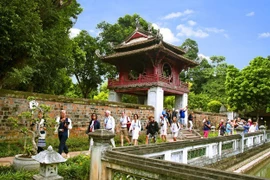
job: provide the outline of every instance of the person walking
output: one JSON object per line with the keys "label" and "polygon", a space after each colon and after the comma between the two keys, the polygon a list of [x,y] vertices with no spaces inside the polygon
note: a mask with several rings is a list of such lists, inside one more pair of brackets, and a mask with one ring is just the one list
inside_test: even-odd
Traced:
{"label": "person walking", "polygon": [[168,123],[166,119],[167,118],[164,118],[161,114],[160,119],[160,133],[162,141],[165,142],[167,141],[167,135]]}
{"label": "person walking", "polygon": [[173,121],[171,127],[171,131],[173,136],[173,140],[176,141],[176,139],[178,136],[179,131],[180,129],[180,125],[177,121],[177,118],[175,117],[173,117]]}
{"label": "person walking", "polygon": [[228,120],[226,126],[226,134],[228,135],[232,135],[232,124],[230,120]]}
{"label": "person walking", "polygon": [[[96,113],[92,113],[91,116],[91,117],[86,133],[88,134],[93,132],[98,129],[100,129],[100,121],[99,123],[97,115]],[[89,147],[89,151],[91,151],[91,149],[94,143],[93,139],[92,137],[91,139],[89,135],[90,144]]]}
{"label": "person walking", "polygon": [[124,111],[123,110],[120,120],[120,132],[121,146],[123,146],[124,142],[124,136],[127,141],[129,145],[131,145],[130,138],[129,140],[128,133],[128,129],[127,125],[130,120],[128,116],[126,116]]}
{"label": "person walking", "polygon": [[209,120],[207,116],[204,120],[204,125],[203,129],[204,133],[204,138],[208,138],[209,132],[211,128],[211,125]]}
{"label": "person walking", "polygon": [[189,131],[192,132],[193,124],[194,116],[194,112],[191,112],[188,117],[188,119],[190,127],[189,126]]}
{"label": "person walking", "polygon": [[154,141],[154,143],[156,142],[156,138],[159,130],[158,123],[154,120],[154,116],[149,116],[149,122],[148,122],[146,127],[147,131],[146,136],[146,143],[147,145],[149,143],[149,139]]}
{"label": "person walking", "polygon": [[[104,126],[106,130],[111,131],[114,135],[115,131],[115,119],[111,116],[111,112],[108,110],[106,110],[105,113]],[[114,138],[112,138],[111,141],[111,143],[114,148],[116,147],[115,144]]]}
{"label": "person walking", "polygon": [[66,155],[66,158],[68,158],[70,157],[68,153],[69,153],[68,148],[66,144],[66,142],[68,138],[70,133],[70,129],[72,129],[72,122],[70,118],[68,118],[66,114],[66,110],[61,110],[60,113],[60,117],[57,117],[56,120],[57,125],[56,130],[57,134],[58,132],[58,136],[60,143],[59,145],[58,152],[61,156],[62,154],[63,150]]}
{"label": "person walking", "polygon": [[141,127],[141,120],[140,122],[138,114],[134,114],[133,117],[134,118],[131,123],[131,125],[129,131],[132,132],[132,137],[133,143],[136,147],[138,144],[138,140],[142,125]]}
{"label": "person walking", "polygon": [[40,111],[39,110],[38,117],[39,120],[37,129],[38,135],[38,141],[37,145],[38,147],[37,151],[38,153],[42,151],[43,151],[46,146],[46,139],[45,141],[46,135],[46,122],[44,118],[43,117],[43,113],[44,112]]}
{"label": "person walking", "polygon": [[180,121],[179,122],[180,124],[182,129],[185,125],[185,117],[187,116],[185,116],[187,108],[187,105],[185,108],[181,108],[179,111],[180,120],[179,118]]}

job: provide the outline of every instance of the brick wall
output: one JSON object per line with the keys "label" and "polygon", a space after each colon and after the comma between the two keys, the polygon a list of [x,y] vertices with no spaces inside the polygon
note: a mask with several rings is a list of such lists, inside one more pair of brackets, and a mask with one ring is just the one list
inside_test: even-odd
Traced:
{"label": "brick wall", "polygon": [[[45,104],[51,106],[51,111],[49,115],[53,118],[59,115],[60,110],[63,109],[67,110],[68,117],[73,120],[73,125],[72,134],[79,134],[84,133],[84,129],[88,126],[89,118],[90,114],[95,112],[98,116],[98,119],[103,123],[105,110],[110,110],[112,113],[112,115],[117,122],[120,118],[121,112],[124,110],[130,114],[137,113],[142,121],[147,120],[147,117],[154,114],[154,108],[151,106],[142,105],[125,103],[120,103],[105,101],[101,101],[85,99],[77,98],[69,98],[62,96],[58,96],[42,94],[25,92],[14,91],[4,90],[0,90],[0,141],[6,139],[15,138],[20,134],[13,132],[10,123],[7,119],[11,116],[15,116],[19,114],[24,111],[28,110],[28,102],[27,98],[31,96],[35,97],[39,104]],[[208,116],[211,122],[211,125],[217,126],[220,119],[227,119],[226,115],[209,113],[195,112],[194,128],[201,130],[203,125],[202,121],[204,116]]]}
{"label": "brick wall", "polygon": [[225,114],[212,113],[198,112],[194,111],[194,120],[193,125],[194,123],[194,128],[197,129],[202,130],[203,128],[203,121],[204,117],[208,117],[211,123],[211,126],[215,126],[218,127],[220,121],[222,118],[225,122],[227,119],[227,115]]}
{"label": "brick wall", "polygon": [[0,90],[0,140],[9,139],[18,135],[18,133],[11,131],[11,127],[10,122],[7,121],[10,116],[15,116],[19,114],[24,111],[28,111],[28,102],[27,97],[31,96],[35,97],[39,104],[45,104],[51,106],[51,111],[49,115],[53,118],[60,115],[60,110],[63,109],[67,110],[68,117],[72,119],[73,125],[72,133],[79,133],[75,131],[83,131],[88,125],[90,113],[96,113],[98,116],[98,118],[102,123],[104,119],[104,110],[110,110],[112,115],[117,122],[120,119],[121,113],[124,110],[132,115],[132,114],[137,113],[141,120],[146,120],[148,116],[154,114],[154,108],[150,106],[141,105],[125,103],[120,103],[105,101],[99,101],[86,99],[76,98],[66,98],[68,97],[50,95],[33,93],[14,91],[4,90]]}

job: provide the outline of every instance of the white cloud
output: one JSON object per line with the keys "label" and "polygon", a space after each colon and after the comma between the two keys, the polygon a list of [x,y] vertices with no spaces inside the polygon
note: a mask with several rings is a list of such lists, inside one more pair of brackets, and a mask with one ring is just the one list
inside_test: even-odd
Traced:
{"label": "white cloud", "polygon": [[199,59],[201,60],[205,59],[209,62],[207,63],[212,63],[211,58],[210,60],[210,56],[207,56],[203,54],[199,53],[198,56]]}
{"label": "white cloud", "polygon": [[261,38],[269,38],[270,36],[270,32],[264,32],[266,33],[261,33],[258,35],[260,39]]}
{"label": "white cloud", "polygon": [[72,38],[76,37],[81,31],[80,29],[75,28],[71,28],[69,31],[69,37]]}
{"label": "white cloud", "polygon": [[153,23],[152,25],[154,29],[160,29],[160,33],[162,34],[163,38],[164,41],[169,43],[173,43],[178,42],[181,40],[177,38],[169,28],[159,27],[157,24]]}
{"label": "white cloud", "polygon": [[214,27],[215,28],[205,28],[206,31],[211,32],[217,33],[221,33],[225,31],[224,29],[218,29]]}
{"label": "white cloud", "polygon": [[189,20],[188,23],[190,26],[193,26],[197,24],[195,21]]}
{"label": "white cloud", "polygon": [[245,15],[247,16],[254,16],[255,14],[255,12],[250,12]]}
{"label": "white cloud", "polygon": [[98,30],[94,30],[90,29],[89,32],[89,34],[95,37],[100,36],[98,35],[102,32]]}
{"label": "white cloud", "polygon": [[194,11],[192,10],[188,9],[183,12],[178,12],[174,13],[174,12],[169,14],[162,18],[163,19],[170,19],[174,18],[181,17],[194,13]]}
{"label": "white cloud", "polygon": [[191,36],[195,37],[204,38],[208,36],[209,36],[209,34],[200,29],[194,30],[193,27],[189,27],[182,24],[178,25],[176,29],[181,31],[176,35],[179,36],[184,36],[191,37]]}

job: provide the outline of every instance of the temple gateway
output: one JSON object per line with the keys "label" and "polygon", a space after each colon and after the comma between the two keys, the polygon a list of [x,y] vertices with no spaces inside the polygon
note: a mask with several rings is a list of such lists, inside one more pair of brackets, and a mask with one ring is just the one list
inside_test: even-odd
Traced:
{"label": "temple gateway", "polygon": [[186,70],[190,67],[194,67],[198,65],[196,62],[184,57],[185,51],[171,44],[164,42],[159,32],[155,35],[149,32],[137,28],[134,32],[124,40],[121,44],[114,48],[115,53],[100,58],[105,62],[116,66],[119,76],[117,79],[108,79],[109,101],[121,102],[121,98],[123,94],[137,95],[139,104],[152,105],[155,109],[155,119],[158,120],[163,108],[164,96],[171,95],[175,95],[175,108],[179,108],[187,106],[188,100],[188,93],[189,91],[187,83],[181,81],[179,75],[182,70]]}

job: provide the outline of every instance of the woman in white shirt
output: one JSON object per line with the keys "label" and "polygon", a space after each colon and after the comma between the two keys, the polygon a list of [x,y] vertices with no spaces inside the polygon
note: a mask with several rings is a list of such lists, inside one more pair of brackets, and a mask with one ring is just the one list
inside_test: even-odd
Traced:
{"label": "woman in white shirt", "polygon": [[249,131],[249,133],[254,132],[256,131],[256,127],[257,123],[255,122],[250,126]]}
{"label": "woman in white shirt", "polygon": [[167,132],[167,128],[168,124],[167,123],[167,119],[162,116],[164,115],[161,115],[160,118],[160,128],[161,126],[160,131],[162,141],[166,142]]}
{"label": "woman in white shirt", "polygon": [[138,140],[139,134],[141,130],[141,123],[139,119],[137,118],[139,118],[138,114],[134,114],[133,116],[134,120],[132,120],[131,125],[129,131],[130,133],[132,130],[132,137],[133,143],[134,145],[138,145]]}
{"label": "woman in white shirt", "polygon": [[174,115],[173,120],[173,122],[171,126],[172,136],[173,134],[173,140],[176,141],[177,136],[178,138],[178,133],[180,129],[180,126],[178,122],[177,121],[176,117]]}

